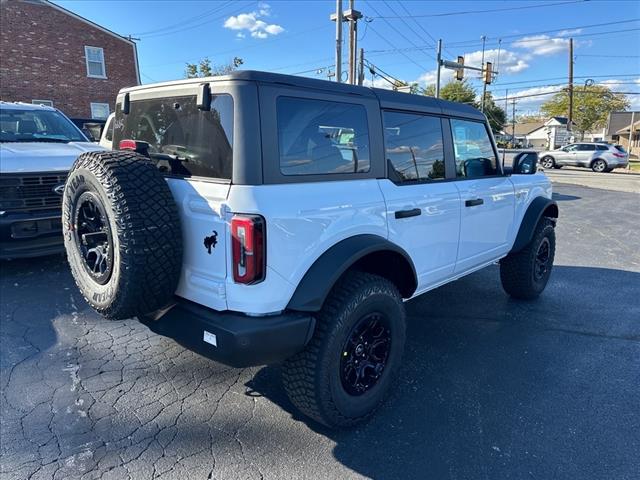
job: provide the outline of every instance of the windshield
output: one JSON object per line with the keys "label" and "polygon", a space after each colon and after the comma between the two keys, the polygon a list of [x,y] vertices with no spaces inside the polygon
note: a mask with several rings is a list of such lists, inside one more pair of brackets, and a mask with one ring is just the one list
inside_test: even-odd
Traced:
{"label": "windshield", "polygon": [[66,143],[71,141],[86,142],[87,140],[81,132],[65,117],[57,111],[47,110],[4,109],[0,110],[0,142],[45,142]]}

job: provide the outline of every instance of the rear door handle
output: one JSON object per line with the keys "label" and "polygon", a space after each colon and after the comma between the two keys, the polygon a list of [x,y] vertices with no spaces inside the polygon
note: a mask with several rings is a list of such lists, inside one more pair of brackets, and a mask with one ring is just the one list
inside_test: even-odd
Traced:
{"label": "rear door handle", "polygon": [[484,203],[483,199],[479,198],[477,199],[470,199],[465,201],[465,206],[468,207],[476,206],[481,205]]}
{"label": "rear door handle", "polygon": [[395,218],[398,219],[411,217],[415,216],[419,216],[422,213],[420,208],[413,208],[415,209],[395,211]]}

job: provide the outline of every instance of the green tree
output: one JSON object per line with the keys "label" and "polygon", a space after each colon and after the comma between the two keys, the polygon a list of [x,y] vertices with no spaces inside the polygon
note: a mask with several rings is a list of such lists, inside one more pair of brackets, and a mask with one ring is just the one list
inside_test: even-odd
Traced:
{"label": "green tree", "polygon": [[[466,80],[462,81],[453,80],[442,87],[440,91],[440,98],[451,101],[468,104],[478,108],[481,106],[476,99],[476,91]],[[503,128],[506,121],[506,114],[504,110],[495,103],[490,92],[487,92],[485,100],[485,113],[489,120],[490,125],[494,134],[500,132]],[[425,90],[424,94],[430,96],[435,96],[435,85],[429,85]]]}
{"label": "green tree", "polygon": [[[446,100],[469,104],[477,107],[476,98],[476,91],[466,80],[460,81],[454,80],[444,85],[440,90],[440,98]],[[435,85],[429,85],[425,90],[424,94],[428,96],[435,96]]]}
{"label": "green tree", "polygon": [[484,111],[489,121],[492,130],[494,134],[496,134],[503,130],[504,126],[506,122],[506,114],[503,108],[497,105],[494,101],[491,92],[487,92],[485,99],[485,106]]}
{"label": "green tree", "polygon": [[[612,93],[608,87],[601,85],[593,85],[582,87],[576,87],[574,91],[573,114],[574,128],[584,139],[584,133],[589,131],[605,127],[609,112],[624,110],[628,108],[630,104],[625,95]],[[547,117],[558,116],[568,116],[568,105],[569,101],[567,92],[563,91],[556,94],[541,106],[541,110]]]}
{"label": "green tree", "polygon": [[239,57],[234,57],[232,61],[226,64],[215,66],[207,56],[197,63],[186,63],[186,78],[193,78],[225,75],[234,71],[245,62]]}

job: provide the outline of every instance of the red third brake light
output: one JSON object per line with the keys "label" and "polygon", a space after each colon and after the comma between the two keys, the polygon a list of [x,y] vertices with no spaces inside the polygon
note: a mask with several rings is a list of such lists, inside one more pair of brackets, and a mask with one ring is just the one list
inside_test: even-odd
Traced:
{"label": "red third brake light", "polygon": [[260,215],[234,215],[231,220],[232,250],[233,275],[235,283],[252,284],[257,283],[265,279],[265,254],[266,248],[265,221]]}
{"label": "red third brake light", "polygon": [[119,149],[124,150],[136,150],[137,145],[135,140],[128,139],[124,139],[120,141],[119,145]]}

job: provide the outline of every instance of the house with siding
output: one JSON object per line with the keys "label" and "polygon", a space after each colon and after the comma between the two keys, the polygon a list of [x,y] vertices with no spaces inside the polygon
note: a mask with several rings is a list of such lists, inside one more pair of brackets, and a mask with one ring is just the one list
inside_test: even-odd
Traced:
{"label": "house with siding", "polygon": [[133,41],[46,0],[0,0],[0,99],[4,101],[15,101],[52,105],[71,117],[90,118],[105,118],[114,110],[116,95],[121,88],[140,84],[136,45]]}
{"label": "house with siding", "polygon": [[607,141],[621,145],[631,153],[638,155],[640,152],[640,111],[624,111],[622,112],[611,112],[608,117],[607,124],[605,131]]}

